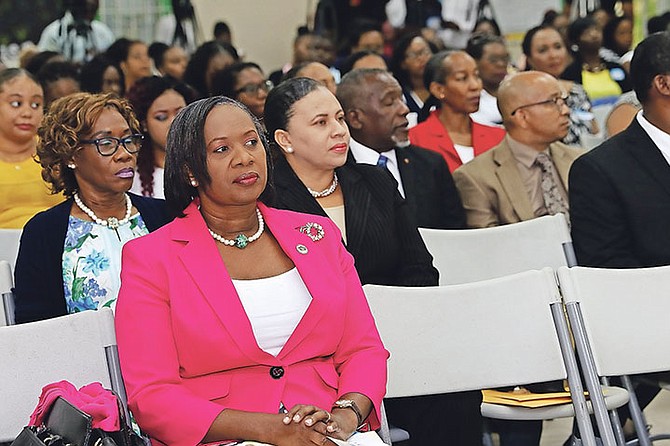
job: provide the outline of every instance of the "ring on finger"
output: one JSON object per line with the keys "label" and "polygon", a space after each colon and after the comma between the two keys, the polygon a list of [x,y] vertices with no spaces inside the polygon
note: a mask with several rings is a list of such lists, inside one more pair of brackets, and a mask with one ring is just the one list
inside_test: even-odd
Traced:
{"label": "ring on finger", "polygon": [[331,421],[331,413],[327,411],[326,410],[327,418],[325,421],[326,425],[327,424]]}

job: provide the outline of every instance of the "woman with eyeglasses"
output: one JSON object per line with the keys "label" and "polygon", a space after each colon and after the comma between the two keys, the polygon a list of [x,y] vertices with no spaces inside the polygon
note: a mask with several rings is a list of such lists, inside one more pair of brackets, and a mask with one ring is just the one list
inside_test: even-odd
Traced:
{"label": "woman with eyeglasses", "polygon": [[510,56],[504,41],[501,36],[486,33],[473,35],[468,41],[465,51],[475,59],[483,87],[480,96],[479,110],[471,115],[472,119],[485,125],[502,125],[502,117],[497,105],[497,93],[499,85],[507,75],[510,61]]}
{"label": "woman with eyeglasses", "polygon": [[428,41],[418,33],[414,33],[401,38],[395,45],[389,66],[390,70],[399,82],[403,90],[403,95],[410,112],[407,117],[411,127],[419,123],[418,119],[420,112],[430,94],[423,81],[424,72],[428,61],[433,54],[433,51]]}
{"label": "woman with eyeglasses", "polygon": [[247,106],[254,116],[263,122],[264,110],[265,103],[268,93],[273,87],[272,81],[268,80],[259,65],[252,62],[243,62],[232,65],[225,69],[215,74],[212,83],[212,90],[213,96],[225,96],[236,100]]}
{"label": "woman with eyeglasses", "polygon": [[42,177],[49,183],[54,193],[63,192],[68,199],[62,203],[33,217],[24,227],[15,272],[16,322],[20,323],[50,318],[76,312],[107,307],[114,308],[120,284],[121,249],[126,242],[156,229],[168,221],[164,201],[128,194],[135,174],[136,158],[143,137],[139,132],[139,124],[128,103],[112,94],[103,95],[79,93],[54,101],[38,130],[39,141],[37,151],[42,169]]}

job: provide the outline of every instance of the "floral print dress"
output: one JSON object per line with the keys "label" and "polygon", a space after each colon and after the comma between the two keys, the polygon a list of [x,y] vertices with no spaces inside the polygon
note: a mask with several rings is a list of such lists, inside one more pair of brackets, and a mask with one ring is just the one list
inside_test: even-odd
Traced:
{"label": "floral print dress", "polygon": [[123,245],[128,241],[149,233],[139,213],[129,219],[127,223],[114,230],[73,216],[69,218],[62,260],[63,282],[68,314],[87,310],[94,310],[105,307],[115,308],[120,284],[121,254]]}

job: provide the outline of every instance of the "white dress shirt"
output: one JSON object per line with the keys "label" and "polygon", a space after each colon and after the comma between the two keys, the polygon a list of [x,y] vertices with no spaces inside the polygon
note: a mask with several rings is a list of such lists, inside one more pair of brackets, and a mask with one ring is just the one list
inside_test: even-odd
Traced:
{"label": "white dress shirt", "polygon": [[350,149],[357,163],[362,164],[377,165],[380,155],[385,155],[388,159],[386,167],[396,180],[398,186],[398,190],[401,196],[405,198],[404,188],[403,187],[396,154],[395,149],[393,149],[380,153],[362,144],[351,138],[350,143]]}
{"label": "white dress shirt", "polygon": [[637,113],[636,118],[638,122],[643,129],[649,136],[660,151],[668,164],[670,165],[670,134],[666,133],[649,122],[643,115],[643,109]]}

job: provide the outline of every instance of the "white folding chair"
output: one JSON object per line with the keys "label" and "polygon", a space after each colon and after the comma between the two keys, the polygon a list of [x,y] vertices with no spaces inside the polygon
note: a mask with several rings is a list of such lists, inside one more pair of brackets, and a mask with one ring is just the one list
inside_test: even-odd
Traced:
{"label": "white folding chair", "polygon": [[43,385],[67,379],[77,387],[94,382],[101,382],[105,388],[111,388],[118,394],[124,408],[127,412],[127,400],[119,366],[112,309],[105,308],[97,311],[88,311],[32,323],[0,327],[0,425],[0,442],[12,441],[29,421],[30,415],[36,406]]}
{"label": "white folding chair", "polygon": [[0,229],[0,260],[8,261],[13,269],[15,265],[19,247],[20,239],[22,233],[22,229]]}
{"label": "white folding chair", "polygon": [[447,230],[418,228],[427,247],[434,259],[434,265],[440,273],[440,285],[450,285],[494,278],[529,270],[550,267],[556,269],[561,266],[575,266],[576,261],[567,224],[563,214],[556,214],[513,224],[479,229]]}
{"label": "white folding chair", "polygon": [[0,326],[10,325],[14,324],[14,301],[12,289],[13,287],[13,278],[11,266],[8,261],[0,260]]}
{"label": "white folding chair", "polygon": [[[559,269],[558,275],[568,315],[589,389],[598,386],[598,377],[622,376],[622,380],[630,395],[629,407],[640,444],[646,446],[659,439],[670,439],[670,435],[649,436],[643,414],[640,408],[628,375],[643,374],[670,370],[670,357],[664,349],[664,342],[670,339],[670,325],[667,318],[670,313],[670,300],[667,295],[670,288],[670,266],[653,268],[629,269],[608,269],[580,267]],[[617,418],[612,422],[616,431],[619,427]],[[623,436],[617,435],[620,442]]]}
{"label": "white folding chair", "polygon": [[529,271],[506,277],[452,286],[413,288],[366,285],[364,289],[384,344],[390,352],[387,397],[399,397],[447,393],[558,380],[568,378],[574,404],[534,409],[482,404],[482,415],[508,419],[544,419],[575,416],[585,445],[595,445],[595,440],[573,351],[571,347],[560,298],[552,270],[548,268],[542,271]]}

